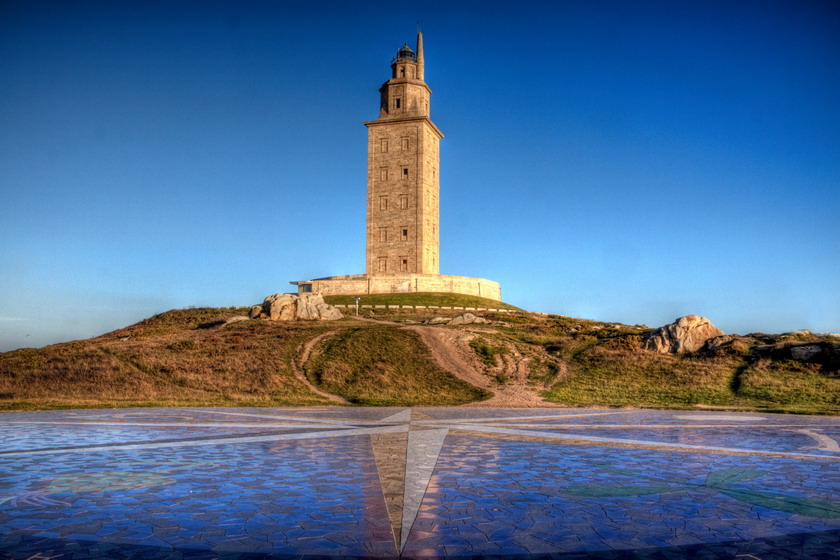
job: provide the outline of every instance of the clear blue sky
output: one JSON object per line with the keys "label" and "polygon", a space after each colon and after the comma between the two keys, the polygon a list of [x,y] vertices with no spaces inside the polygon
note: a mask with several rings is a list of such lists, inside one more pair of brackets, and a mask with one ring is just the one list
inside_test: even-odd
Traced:
{"label": "clear blue sky", "polygon": [[800,328],[840,333],[840,2],[827,1],[487,2],[85,2],[2,1],[0,9],[0,350],[94,336],[174,307],[252,305],[269,294],[292,289],[291,280],[364,272],[366,121],[378,116],[378,88],[389,76],[389,61],[404,41],[413,45],[417,19],[422,23],[433,120],[446,135],[441,145],[441,273],[489,278],[501,282],[505,301],[528,309],[608,321],[662,325],[686,313],[705,315],[726,332],[781,332]]}

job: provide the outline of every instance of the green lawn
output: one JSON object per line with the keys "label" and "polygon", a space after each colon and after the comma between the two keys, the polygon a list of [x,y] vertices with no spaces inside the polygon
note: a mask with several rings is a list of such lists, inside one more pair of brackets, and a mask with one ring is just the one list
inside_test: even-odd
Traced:
{"label": "green lawn", "polygon": [[495,300],[475,296],[447,293],[421,293],[389,294],[373,294],[324,296],[325,302],[332,305],[340,304],[347,305],[354,305],[356,296],[360,298],[360,305],[387,305],[461,307],[519,310],[517,307]]}
{"label": "green lawn", "polygon": [[307,365],[306,372],[311,381],[330,393],[337,394],[356,404],[392,406],[430,405],[456,405],[483,399],[490,396],[487,392],[463,382],[437,366],[416,333],[386,325],[366,325],[344,329],[321,343],[316,354]]}

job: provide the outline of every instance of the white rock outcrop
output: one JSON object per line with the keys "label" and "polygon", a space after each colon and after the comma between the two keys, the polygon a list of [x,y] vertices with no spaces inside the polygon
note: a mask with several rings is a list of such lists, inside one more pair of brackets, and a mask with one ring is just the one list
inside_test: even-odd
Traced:
{"label": "white rock outcrop", "polygon": [[315,294],[275,294],[265,298],[261,308],[257,307],[252,308],[248,315],[254,318],[264,317],[276,321],[307,320],[336,320],[343,317],[342,313],[336,308],[325,303],[322,296]]}
{"label": "white rock outcrop", "polygon": [[724,336],[724,332],[717,328],[706,318],[695,315],[689,315],[677,319],[674,323],[655,329],[650,333],[644,343],[646,349],[662,353],[679,353],[694,352],[701,348],[707,341],[715,337]]}
{"label": "white rock outcrop", "polygon": [[490,324],[491,321],[468,312],[466,312],[453,318],[436,316],[422,322],[425,324],[432,325],[441,325],[445,324],[454,325],[479,324]]}

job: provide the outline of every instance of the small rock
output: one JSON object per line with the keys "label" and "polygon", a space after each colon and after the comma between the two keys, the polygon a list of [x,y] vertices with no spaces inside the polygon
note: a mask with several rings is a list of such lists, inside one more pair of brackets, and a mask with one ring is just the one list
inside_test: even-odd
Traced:
{"label": "small rock", "polygon": [[444,324],[449,324],[452,320],[451,318],[439,316],[436,316],[424,321],[424,324],[435,325]]}
{"label": "small rock", "polygon": [[823,352],[822,346],[818,344],[810,344],[808,345],[794,346],[790,347],[790,352],[791,356],[794,360],[807,362],[819,357]]}
{"label": "small rock", "polygon": [[250,320],[248,316],[236,316],[228,318],[224,321],[224,325],[228,325],[234,323],[246,320]]}
{"label": "small rock", "polygon": [[698,351],[698,352],[708,355],[741,354],[749,348],[749,339],[736,335],[724,335],[708,339]]}
{"label": "small rock", "polygon": [[466,312],[453,318],[449,323],[451,325],[474,324],[481,324],[490,323],[490,321],[481,317],[480,317],[468,312]]}
{"label": "small rock", "polygon": [[315,305],[318,320],[337,320],[343,318],[343,314],[335,307],[325,303],[326,302],[321,301]]}

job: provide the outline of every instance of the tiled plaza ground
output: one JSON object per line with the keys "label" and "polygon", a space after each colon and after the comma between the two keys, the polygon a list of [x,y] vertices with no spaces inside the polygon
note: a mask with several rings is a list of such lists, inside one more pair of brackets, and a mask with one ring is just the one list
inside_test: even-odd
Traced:
{"label": "tiled plaza ground", "polygon": [[342,557],[483,557],[613,559],[657,558],[840,559],[840,418],[708,412],[553,409],[529,410],[438,408],[303,408],[299,409],[153,409],[8,413],[0,416],[0,557],[19,559],[151,558],[230,559]]}

